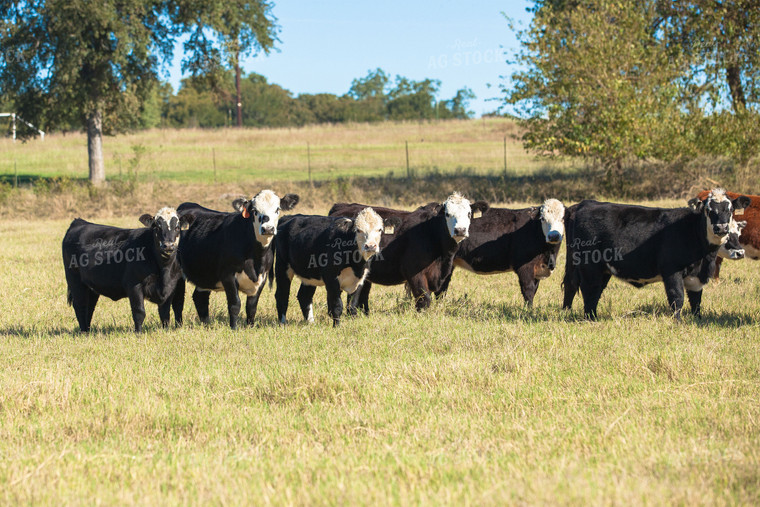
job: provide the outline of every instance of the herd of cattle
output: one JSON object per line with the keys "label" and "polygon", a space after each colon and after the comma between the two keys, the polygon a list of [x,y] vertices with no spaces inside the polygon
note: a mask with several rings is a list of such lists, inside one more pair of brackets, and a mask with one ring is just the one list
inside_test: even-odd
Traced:
{"label": "herd of cattle", "polygon": [[326,215],[280,215],[295,208],[300,198],[295,193],[280,197],[270,190],[233,202],[234,213],[211,210],[194,203],[183,203],[175,210],[168,207],[140,217],[144,228],[126,229],[74,220],[63,238],[62,249],[69,302],[84,333],[90,329],[94,310],[100,295],[116,300],[129,297],[136,332],[141,331],[145,316],[144,299],[157,304],[161,324],[168,327],[172,309],[177,325],[182,325],[186,280],[195,285],[192,298],[201,322],[208,323],[210,292],[225,291],[231,328],[236,328],[241,307],[240,291],[246,295],[246,322],[253,325],[259,298],[267,280],[276,283],[275,299],[279,322],[285,325],[292,279],[296,277],[302,282],[296,296],[305,320],[314,321],[313,296],[318,285],[326,288],[328,314],[338,326],[343,310],[340,294],[347,292],[347,312],[353,316],[358,309],[369,314],[369,294],[372,284],[391,285],[406,284],[419,311],[447,290],[455,266],[480,274],[515,271],[525,303],[531,305],[540,281],[552,274],[562,240],[567,244],[563,308],[570,309],[578,289],[582,293],[585,317],[596,320],[598,300],[612,275],[638,287],[658,281],[664,282],[669,307],[679,319],[686,290],[693,315],[699,315],[703,287],[717,275],[721,259],[760,258],[760,197],[740,195],[715,189],[700,193],[684,208],[666,209],[585,200],[567,208],[558,199],[547,199],[541,206],[522,209],[493,208],[483,201],[471,202],[456,192],[441,203],[431,203],[411,211],[344,203],[335,204]]}

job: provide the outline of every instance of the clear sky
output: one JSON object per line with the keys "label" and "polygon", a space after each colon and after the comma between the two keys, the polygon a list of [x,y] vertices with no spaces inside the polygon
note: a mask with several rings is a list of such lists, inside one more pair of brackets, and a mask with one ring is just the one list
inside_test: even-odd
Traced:
{"label": "clear sky", "polygon": [[[506,64],[506,59],[518,46],[503,13],[526,26],[531,17],[526,8],[533,4],[527,0],[477,0],[473,1],[441,0],[431,2],[394,0],[370,2],[358,0],[274,0],[274,13],[281,28],[278,51],[243,61],[243,72],[256,72],[297,95],[301,93],[330,93],[341,95],[348,91],[353,79],[366,76],[369,70],[380,67],[394,79],[397,74],[415,80],[429,78],[441,80],[439,99],[450,99],[460,88],[469,87],[477,96],[469,105],[477,116],[498,108],[500,76],[510,75],[511,67]],[[176,59],[170,70],[170,82],[176,91],[182,77],[179,67],[181,52],[179,47]]]}

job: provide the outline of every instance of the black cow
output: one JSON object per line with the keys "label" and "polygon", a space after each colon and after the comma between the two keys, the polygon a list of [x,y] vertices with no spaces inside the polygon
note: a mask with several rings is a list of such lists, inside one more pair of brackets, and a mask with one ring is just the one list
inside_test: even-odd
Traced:
{"label": "black cow", "polygon": [[710,253],[698,262],[686,268],[683,273],[684,286],[690,305],[692,314],[699,317],[701,313],[701,306],[702,290],[715,275],[718,269],[718,258],[737,260],[744,258],[745,251],[740,241],[741,230],[746,226],[746,222],[737,222],[732,219],[729,226],[729,234],[726,242],[720,246],[718,250]]}
{"label": "black cow", "polygon": [[275,276],[277,287],[275,295],[278,315],[281,324],[285,324],[292,277],[297,276],[302,282],[297,296],[305,321],[313,321],[313,296],[317,286],[326,286],[328,313],[337,327],[342,313],[341,289],[353,294],[363,282],[367,275],[372,257],[379,252],[382,234],[386,226],[396,226],[398,219],[390,219],[384,224],[383,219],[369,207],[359,213],[354,220],[341,217],[294,215],[281,223],[275,242],[276,255]]}
{"label": "black cow", "polygon": [[[352,298],[349,307],[349,313],[354,313],[356,307],[364,308],[365,313],[369,313],[368,298],[372,283],[378,283],[382,285],[398,285],[406,282],[415,300],[415,308],[419,311],[428,307],[431,300],[431,293],[441,292],[445,281],[450,275],[453,268],[454,256],[460,243],[468,237],[470,225],[473,214],[484,213],[488,208],[488,204],[482,200],[472,204],[458,193],[454,193],[441,204],[432,203],[405,214],[393,215],[402,218],[402,222],[393,235],[385,236],[382,247],[382,259],[378,258],[374,261],[367,280]],[[346,206],[334,206],[331,212],[345,216],[351,216],[356,212]]]}
{"label": "black cow", "polygon": [[[556,199],[547,199],[542,206],[515,210],[491,207],[479,218],[472,220],[469,237],[460,243],[454,262],[455,266],[480,274],[493,274],[513,271],[517,274],[522,295],[527,305],[532,305],[540,280],[548,278],[555,267],[557,255],[564,236],[564,205]],[[451,278],[451,274],[444,283],[442,293],[447,289]]]}
{"label": "black cow", "polygon": [[664,281],[668,303],[678,319],[684,300],[684,271],[718,250],[727,239],[733,208],[745,206],[749,199],[743,195],[732,202],[721,189],[715,189],[694,208],[667,209],[599,202],[586,200],[567,209],[565,220],[567,239],[567,253],[563,307],[570,310],[575,295],[580,288],[584,301],[584,314],[591,319],[596,319],[598,301],[611,276],[616,276],[638,287],[658,281]]}
{"label": "black cow", "polygon": [[[239,291],[247,295],[246,307],[247,323],[253,325],[259,297],[273,264],[274,255],[272,242],[276,234],[281,211],[290,211],[299,201],[298,195],[288,194],[280,199],[272,190],[263,190],[250,200],[238,199],[232,203],[237,212],[230,213],[210,210],[194,203],[184,203],[177,208],[181,216],[195,216],[195,221],[182,236],[179,252],[181,267],[186,279],[196,286],[192,296],[200,321],[208,324],[210,291],[224,291],[227,298],[230,328],[236,329],[241,305]],[[177,287],[173,307],[181,313],[184,302],[185,283],[181,282]]]}
{"label": "black cow", "polygon": [[[148,214],[141,215],[140,220],[147,228],[126,229],[91,223],[78,218],[72,222],[63,239],[62,250],[64,267],[68,288],[67,302],[74,308],[81,332],[88,332],[96,304],[101,294],[116,301],[128,296],[131,307],[135,331],[140,333],[145,318],[144,299],[157,303],[161,322],[164,327],[169,326],[171,297],[177,283],[182,279],[176,253],[180,237],[180,230],[192,223],[193,217],[178,217],[175,210],[167,207],[160,210],[154,217]],[[182,316],[175,313],[176,324],[181,326]]]}

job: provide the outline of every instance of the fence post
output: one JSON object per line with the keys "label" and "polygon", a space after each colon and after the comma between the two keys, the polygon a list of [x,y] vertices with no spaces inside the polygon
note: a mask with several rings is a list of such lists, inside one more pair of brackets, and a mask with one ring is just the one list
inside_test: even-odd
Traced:
{"label": "fence post", "polygon": [[307,142],[307,158],[308,178],[310,186],[312,185],[311,163],[310,160],[310,144],[311,143]]}
{"label": "fence post", "polygon": [[504,167],[504,176],[506,180],[507,174],[507,138],[508,137],[504,136],[503,143],[503,147]]}
{"label": "fence post", "polygon": [[214,179],[215,184],[217,181],[217,172],[215,154],[215,149],[216,148],[212,147],[212,159],[213,163]]}
{"label": "fence post", "polygon": [[405,141],[406,162],[407,175],[407,179],[411,179],[410,167],[409,160],[409,154],[408,141]]}

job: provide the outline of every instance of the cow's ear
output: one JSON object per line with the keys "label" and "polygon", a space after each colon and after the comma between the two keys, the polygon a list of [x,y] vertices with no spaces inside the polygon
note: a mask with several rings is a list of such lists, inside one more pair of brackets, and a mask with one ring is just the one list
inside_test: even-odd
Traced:
{"label": "cow's ear", "polygon": [[688,206],[692,208],[694,210],[701,213],[704,202],[697,197],[694,198],[690,199],[688,202]]}
{"label": "cow's ear", "polygon": [[152,215],[148,214],[143,214],[139,219],[139,220],[143,225],[147,227],[151,227],[154,223],[154,219]]}
{"label": "cow's ear", "polygon": [[744,209],[750,206],[752,200],[748,196],[742,195],[732,201],[733,209],[736,210]]}
{"label": "cow's ear", "polygon": [[243,218],[248,218],[250,215],[249,209],[251,202],[250,200],[240,198],[233,201],[232,205],[234,209],[242,214]]}
{"label": "cow's ear", "polygon": [[400,217],[389,217],[383,220],[384,228],[384,234],[395,234],[395,230],[401,225],[402,221]]}
{"label": "cow's ear", "polygon": [[479,218],[489,209],[489,205],[486,201],[477,201],[471,204],[472,219]]}
{"label": "cow's ear", "polygon": [[540,216],[541,207],[531,207],[529,212],[532,219],[538,219]]}
{"label": "cow's ear", "polygon": [[195,218],[195,215],[191,215],[187,214],[189,215],[185,215],[180,218],[180,230],[183,231],[188,230],[190,225],[194,222]]}
{"label": "cow's ear", "polygon": [[300,199],[299,194],[287,194],[280,199],[280,206],[281,210],[285,211],[289,211],[293,209],[298,203]]}
{"label": "cow's ear", "polygon": [[337,230],[343,232],[349,232],[353,229],[354,225],[354,221],[350,219],[346,218],[341,218],[336,221],[336,226],[335,224]]}

